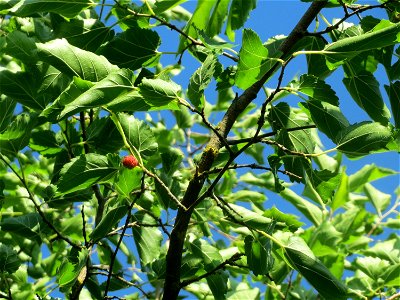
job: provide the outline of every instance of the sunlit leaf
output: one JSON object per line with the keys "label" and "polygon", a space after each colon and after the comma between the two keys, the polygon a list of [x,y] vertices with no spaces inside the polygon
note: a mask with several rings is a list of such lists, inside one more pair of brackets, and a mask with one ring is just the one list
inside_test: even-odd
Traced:
{"label": "sunlit leaf", "polygon": [[110,74],[84,92],[80,94],[74,99],[66,104],[64,108],[59,115],[59,120],[63,119],[76,113],[88,109],[102,106],[110,102],[120,95],[133,89],[132,81],[131,81],[133,74],[130,70],[125,69],[121,69]]}
{"label": "sunlit leaf", "polygon": [[338,132],[343,129],[350,125],[348,121],[338,106],[325,102],[314,100],[310,100],[303,104],[308,108],[312,119],[316,125],[319,130],[324,133],[332,140],[334,140]]}
{"label": "sunlit leaf", "polygon": [[352,156],[361,156],[366,155],[374,151],[385,150],[385,146],[392,140],[392,135],[391,130],[379,123],[366,122],[362,122],[350,126],[342,130],[337,134],[336,139],[338,145],[337,149],[346,154]]}
{"label": "sunlit leaf", "polygon": [[146,157],[151,156],[157,151],[158,145],[156,141],[155,137],[150,127],[144,122],[124,113],[118,114],[118,118],[126,137],[129,143],[137,149],[142,156]]}
{"label": "sunlit leaf", "polygon": [[[201,239],[197,239],[192,243],[190,243],[190,248],[192,253],[196,256],[202,258],[206,271],[211,271],[221,263],[222,263],[222,257],[217,249],[205,241]],[[212,275],[207,277],[207,281],[215,299],[224,299],[224,295],[226,294],[228,288],[227,285],[228,276],[223,270]]]}
{"label": "sunlit leaf", "polygon": [[242,47],[239,53],[239,60],[238,69],[236,73],[236,78],[235,82],[238,87],[242,89],[246,89],[254,83],[264,75],[268,62],[267,64],[268,51],[266,47],[264,47],[259,37],[253,30],[249,29],[245,29],[243,33]]}
{"label": "sunlit leaf", "polygon": [[310,99],[315,100],[326,102],[332,105],[339,106],[339,100],[335,92],[331,87],[331,86],[326,83],[322,80],[317,77],[313,76],[314,75],[303,74],[298,81],[293,81],[291,84],[290,89],[292,89],[310,97]]}
{"label": "sunlit leaf", "polygon": [[231,4],[229,12],[228,19],[225,32],[231,41],[235,41],[235,34],[234,30],[241,28],[245,23],[248,18],[250,13],[256,6],[256,0],[233,0]]}
{"label": "sunlit leaf", "polygon": [[331,273],[315,256],[303,239],[294,236],[290,238],[288,243],[284,249],[285,256],[292,266],[297,269],[322,296],[326,299],[347,299],[346,292],[347,294],[347,289],[343,283],[331,274]]}
{"label": "sunlit leaf", "polygon": [[170,102],[178,99],[181,91],[181,87],[173,82],[160,79],[151,79],[143,78],[142,82],[139,86],[140,90],[139,89],[140,93],[144,98],[149,105],[158,107],[166,105]]}
{"label": "sunlit leaf", "polygon": [[112,72],[118,70],[117,66],[111,64],[105,57],[97,55],[91,52],[82,50],[79,48],[71,45],[64,39],[56,39],[43,44],[41,43],[37,43],[38,55],[39,59],[50,64],[64,73],[70,76],[76,76],[86,80],[96,82],[102,80]]}
{"label": "sunlit leaf", "polygon": [[57,184],[57,193],[64,194],[87,188],[94,184],[107,181],[116,174],[117,168],[110,166],[106,156],[98,155],[99,154],[90,153],[73,159],[63,167],[60,173],[60,178]]}
{"label": "sunlit leaf", "polygon": [[202,96],[203,98],[204,91],[210,82],[214,74],[217,61],[214,55],[209,55],[199,68],[195,72],[190,78],[190,82],[188,88],[188,96],[192,103],[195,107],[200,108],[204,107],[204,101],[202,101]]}
{"label": "sunlit leaf", "polygon": [[327,56],[330,68],[333,68],[339,64],[342,64],[345,59],[351,58],[361,52],[396,44],[400,41],[400,37],[398,35],[398,31],[400,27],[399,23],[393,24],[383,28],[377,26],[377,29],[367,33],[360,35],[344,38],[328,45],[324,48],[325,54]]}
{"label": "sunlit leaf", "polygon": [[229,204],[229,207],[233,210],[232,214],[240,221],[252,228],[263,230],[264,230],[270,226],[273,221],[272,219],[263,216],[257,213],[238,205],[233,204]]}
{"label": "sunlit leaf", "polygon": [[[134,238],[135,243],[138,250],[142,268],[143,268],[154,261],[158,258],[161,252],[161,243],[163,239],[162,235],[160,231],[156,226],[152,227],[142,226],[138,225],[132,227],[132,231]],[[138,212],[133,215],[133,220],[140,223],[155,224],[156,221],[149,215],[143,212]]]}
{"label": "sunlit leaf", "polygon": [[352,192],[358,191],[367,183],[377,180],[381,178],[385,178],[386,176],[395,175],[399,174],[399,172],[391,169],[378,166],[375,164],[367,164],[359,170],[353,174],[349,176],[349,190]]}

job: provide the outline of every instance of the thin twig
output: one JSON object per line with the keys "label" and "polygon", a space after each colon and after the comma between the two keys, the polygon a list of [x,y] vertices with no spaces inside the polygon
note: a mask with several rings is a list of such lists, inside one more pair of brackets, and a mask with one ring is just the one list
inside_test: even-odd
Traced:
{"label": "thin twig", "polygon": [[371,9],[380,8],[385,8],[388,2],[377,5],[365,6],[363,6],[357,9],[350,13],[345,14],[345,16],[333,25],[329,26],[324,30],[317,32],[307,32],[306,35],[309,36],[320,36],[324,34],[328,33],[338,28],[344,22],[351,17],[360,13]]}
{"label": "thin twig", "polygon": [[180,287],[182,288],[187,286],[195,282],[197,282],[214,274],[218,271],[224,268],[225,268],[225,266],[229,265],[234,262],[240,259],[240,258],[245,255],[242,253],[235,253],[232,257],[226,260],[217,266],[213,269],[200,276],[190,279],[181,282]]}
{"label": "thin twig", "polygon": [[397,293],[385,299],[388,300],[394,300],[400,298],[400,292]]}
{"label": "thin twig", "polygon": [[86,223],[84,211],[84,205],[82,204],[81,212],[82,220],[82,234],[84,239],[85,247],[89,246],[88,245],[88,243],[86,235]]}
{"label": "thin twig", "polygon": [[[228,169],[235,169],[244,168],[257,169],[269,171],[273,171],[271,168],[255,164],[255,163],[251,164],[245,164],[237,165],[239,164],[234,164],[228,167]],[[288,171],[284,170],[278,170],[276,171],[285,175],[297,177],[298,179],[302,179],[302,177],[298,176],[298,175]],[[204,173],[207,174],[219,173],[224,168],[219,167],[217,168],[212,169],[209,171]]]}
{"label": "thin twig", "polygon": [[134,205],[139,198],[144,192],[145,191],[144,174],[143,174],[142,178],[141,189],[136,192],[136,197],[132,201],[129,206],[124,226],[122,230],[121,234],[116,246],[115,250],[112,254],[110,260],[110,265],[106,283],[105,287],[104,296],[106,298],[108,293],[111,281],[111,279],[113,272],[113,268],[118,251],[124,237],[125,232],[130,221],[130,219],[132,215],[132,209]]}
{"label": "thin twig", "polygon": [[[238,139],[228,140],[228,143],[231,145],[235,145],[243,143],[247,143],[253,140],[253,137],[249,137],[249,138]],[[310,124],[312,125],[306,125],[293,128],[289,128],[285,129],[285,131],[290,132],[295,131],[308,129],[317,128],[316,125]],[[275,131],[274,131],[260,135],[256,138],[254,142],[257,142],[262,140],[262,139],[276,135],[279,132]]]}
{"label": "thin twig", "polygon": [[204,113],[204,110],[200,111],[185,101],[183,101],[179,102],[193,112],[197,114],[201,117],[204,124],[213,131],[215,135],[219,138],[221,142],[227,150],[231,156],[234,154],[228,143],[226,138],[222,136],[216,128],[209,122]]}
{"label": "thin twig", "polygon": [[375,223],[367,234],[367,235],[369,238],[378,227],[386,217],[388,217],[391,213],[396,212],[397,208],[400,206],[400,202],[399,200],[400,198],[398,198],[394,204],[387,212],[380,216],[378,221]]}

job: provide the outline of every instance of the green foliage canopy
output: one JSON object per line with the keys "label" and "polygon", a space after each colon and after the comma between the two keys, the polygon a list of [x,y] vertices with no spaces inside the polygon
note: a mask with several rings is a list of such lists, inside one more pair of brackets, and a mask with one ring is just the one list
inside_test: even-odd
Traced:
{"label": "green foliage canopy", "polygon": [[[356,159],[379,152],[399,151],[400,97],[400,5],[398,1],[383,0],[371,5],[359,4],[355,1],[316,1],[302,4],[309,7],[288,36],[275,36],[263,42],[256,29],[245,28],[245,23],[257,7],[257,0],[198,1],[192,13],[184,8],[185,0],[130,1],[40,0],[0,2],[0,298],[9,299],[53,299],[61,294],[70,299],[105,299],[115,297],[126,299],[176,299],[180,296],[202,299],[372,299],[376,297],[399,298],[399,238],[392,231],[400,228],[399,216],[396,210],[400,202],[399,190],[395,192],[396,199],[374,186],[373,181],[389,176],[398,176],[398,171],[371,164],[349,175],[343,157]],[[348,96],[365,114],[364,121],[352,124],[348,119],[350,112],[341,108],[336,86],[327,83],[330,76],[341,71]],[[172,53],[159,51],[162,40],[158,31],[164,27],[171,29],[176,41],[175,63],[166,66],[163,59]],[[295,207],[296,213],[284,213],[285,207],[270,207],[264,194],[270,193]],[[183,85],[177,78],[188,56],[198,64]],[[306,58],[305,73],[290,78],[286,68],[302,57]],[[121,166],[121,157],[128,153],[138,158],[139,166],[131,170]],[[384,91],[376,74],[378,66],[386,71]],[[336,8],[337,18],[331,25],[323,14]],[[387,12],[387,19],[373,18],[374,11]],[[321,31],[315,18],[327,24]],[[242,32],[240,41],[236,39],[238,31]]]}

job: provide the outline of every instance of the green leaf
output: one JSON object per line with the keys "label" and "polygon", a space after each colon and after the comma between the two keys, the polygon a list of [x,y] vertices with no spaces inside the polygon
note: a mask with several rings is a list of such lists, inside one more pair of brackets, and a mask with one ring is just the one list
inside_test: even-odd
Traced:
{"label": "green leaf", "polygon": [[[267,199],[265,195],[257,191],[247,190],[240,190],[236,192],[228,195],[227,194],[226,200],[231,203],[231,202],[235,203],[239,201],[255,203],[262,203]],[[233,175],[229,176],[228,174],[229,179]],[[230,193],[230,191],[232,190],[228,189]]]}
{"label": "green leaf", "polygon": [[400,27],[400,23],[392,24],[382,29],[377,26],[376,29],[364,34],[345,38],[327,45],[324,50],[327,57],[328,67],[335,68],[339,64],[343,63],[343,60],[351,58],[361,52],[380,48],[396,44],[396,43],[400,42],[400,37],[398,33]]}
{"label": "green leaf", "polygon": [[[121,136],[113,121],[112,121],[110,117],[105,118],[98,118],[93,121],[87,128],[87,142],[91,150],[95,148],[94,152],[105,155],[108,153],[117,153],[123,145],[123,141]],[[108,143],[104,143],[105,140]]]}
{"label": "green leaf", "polygon": [[264,230],[270,226],[273,221],[272,219],[263,216],[257,213],[238,205],[232,204],[230,202],[229,207],[234,211],[233,215],[240,221],[244,223],[248,226],[255,229]]}
{"label": "green leaf", "polygon": [[245,245],[244,246],[247,259],[247,263],[251,271],[256,275],[267,275],[271,269],[274,263],[274,259],[271,252],[271,241],[265,237],[261,237],[256,240],[251,235],[247,235],[244,240]]}
{"label": "green leaf", "polygon": [[68,21],[63,18],[60,22],[56,23],[54,27],[54,32],[57,38],[65,38],[70,44],[83,50],[94,52],[103,44],[107,42],[114,37],[114,31],[109,27],[105,26],[103,23],[96,19],[82,19],[84,20],[73,19]]}
{"label": "green leaf", "polygon": [[[268,118],[273,130],[279,132],[276,136],[276,142],[288,149],[293,151],[307,154],[308,153],[313,153],[316,143],[311,131],[311,129],[306,129],[291,131],[287,131],[288,128],[296,128],[310,125],[308,116],[303,112],[298,109],[291,107],[286,102],[282,102],[273,107],[272,105]],[[304,175],[304,166],[308,165],[309,161],[302,157],[291,155],[285,155],[286,153],[282,149],[278,149],[277,152],[281,157],[284,163],[285,170],[297,175],[297,176],[290,176],[290,180],[301,181],[298,176],[302,178]]]}
{"label": "green leaf", "polygon": [[24,17],[29,16],[35,13],[41,13],[50,12],[54,13],[59,14],[67,18],[72,18],[76,16],[83,10],[90,7],[95,6],[95,3],[90,0],[26,0],[28,1],[23,1],[21,5],[17,5],[9,11],[20,17]]}
{"label": "green leaf", "polygon": [[256,8],[256,4],[257,0],[233,0],[229,12],[228,19],[225,33],[231,41],[235,41],[235,34],[234,30],[242,28],[248,18],[251,11]]}
{"label": "green leaf", "polygon": [[168,150],[162,153],[161,154],[162,165],[163,167],[162,169],[164,173],[169,175],[172,176],[174,172],[178,170],[185,155],[184,154],[181,150],[174,148],[170,147],[172,148],[168,148]]}
{"label": "green leaf", "polygon": [[385,84],[385,88],[388,95],[394,120],[395,126],[398,129],[400,129],[400,81],[395,81],[397,82],[392,83],[391,82],[389,86]]}
{"label": "green leaf", "polygon": [[391,263],[392,264],[396,264],[400,263],[400,240],[399,236],[396,236],[388,240],[380,242],[378,242],[373,246],[369,248],[364,250],[363,252],[366,256],[377,257],[383,260],[385,260]]}
{"label": "green leaf", "polygon": [[343,79],[344,84],[354,100],[374,121],[379,122],[385,125],[389,122],[390,113],[383,100],[379,87],[379,83],[376,79],[372,74],[367,72],[363,72],[352,77]]}
{"label": "green leaf", "polygon": [[315,100],[310,100],[305,103],[302,103],[309,111],[312,119],[316,125],[319,130],[327,135],[333,142],[336,136],[339,131],[349,126],[350,125],[347,119],[342,113],[340,108],[327,102],[323,102]]}
{"label": "green leaf", "polygon": [[56,39],[43,44],[37,42],[38,54],[39,59],[48,63],[69,76],[76,76],[89,81],[96,82],[103,79],[118,68],[117,66],[111,64],[105,57],[97,55],[91,52],[82,50],[79,48],[71,45],[64,39]]}
{"label": "green leaf", "polygon": [[149,105],[157,107],[166,105],[170,102],[178,99],[181,92],[181,87],[175,83],[171,81],[167,81],[160,79],[151,79],[143,78],[142,82],[139,86],[140,90],[140,94],[144,97],[145,100]]}
{"label": "green leaf", "polygon": [[[158,227],[152,227],[142,226],[133,226],[132,231],[134,238],[135,243],[139,254],[141,265],[143,270],[151,263],[156,260],[160,256],[161,252],[161,245],[163,238],[161,233]],[[139,211],[132,216],[133,221],[136,221],[140,223],[158,225],[154,219],[154,218],[142,211]]]}
{"label": "green leaf", "polygon": [[133,76],[132,71],[125,69],[120,69],[110,74],[71,101],[67,103],[59,115],[59,121],[74,114],[88,109],[102,106],[110,102],[120,95],[134,88],[131,80]]}
{"label": "green leaf", "polygon": [[[214,247],[204,240],[200,239],[196,239],[191,243],[189,244],[191,252],[197,257],[203,259],[205,271],[211,271],[221,263],[223,262],[223,259],[217,248]],[[207,282],[212,292],[215,299],[225,299],[225,295],[228,289],[227,285],[228,275],[223,271],[219,271],[212,275],[207,277]]]}
{"label": "green leaf", "polygon": [[243,32],[242,47],[239,53],[239,62],[235,81],[237,86],[242,89],[246,89],[258,80],[264,75],[269,64],[267,60],[268,55],[268,51],[266,47],[264,47],[259,37],[253,30],[249,29],[245,29]]}
{"label": "green leaf", "polygon": [[6,36],[6,40],[7,44],[5,48],[5,52],[12,56],[17,58],[26,63],[30,64],[34,64],[38,58],[36,53],[37,49],[35,42],[33,38],[29,38],[25,33],[18,31],[13,31]]}
{"label": "green leaf", "polygon": [[64,151],[60,146],[56,139],[55,133],[53,131],[47,130],[42,130],[38,131],[34,131],[31,136],[30,142],[29,143],[29,147],[33,150],[38,152],[42,155],[46,157],[52,157],[63,151]]}
{"label": "green leaf", "polygon": [[74,248],[73,247],[67,257],[66,256],[57,271],[57,282],[62,291],[66,291],[78,279],[83,280],[83,278],[80,278],[81,272],[85,267],[86,269],[87,259],[90,252],[86,249],[82,249],[79,251]]}
{"label": "green leaf", "polygon": [[170,10],[184,2],[186,2],[186,0],[157,0],[154,6],[153,11],[157,14],[159,14],[168,10]]}
{"label": "green leaf", "polygon": [[131,112],[140,111],[149,111],[153,109],[166,109],[166,107],[164,106],[157,107],[153,107],[147,103],[144,97],[140,93],[138,89],[134,89],[125,93],[123,93],[118,96],[103,106],[114,112],[124,112],[133,111]]}
{"label": "green leaf", "polygon": [[16,102],[12,99],[8,97],[4,96],[0,96],[0,133],[2,133],[7,127],[11,122],[16,105]]}
{"label": "green leaf", "polygon": [[208,37],[213,37],[221,32],[221,30],[223,23],[226,18],[228,12],[228,8],[230,0],[221,0],[216,2],[213,12],[207,25],[206,32]]}
{"label": "green leaf", "polygon": [[362,272],[375,281],[382,278],[384,280],[383,274],[385,273],[390,264],[388,261],[380,259],[381,258],[375,257],[370,257],[366,256],[368,257],[358,257],[355,261],[354,263],[358,270]]}
{"label": "green leaf", "polygon": [[110,166],[107,160],[107,157],[98,154],[91,153],[72,159],[70,163],[65,164],[60,173],[60,178],[57,184],[57,193],[61,195],[88,188],[94,184],[104,182],[108,180],[116,174],[118,169]]}
{"label": "green leaf", "polygon": [[274,153],[268,156],[268,162],[272,171],[273,177],[274,175],[275,187],[275,191],[278,193],[282,191],[285,187],[283,184],[283,180],[280,180],[278,175],[278,171],[279,169],[283,164],[283,162],[280,156]]}
{"label": "green leaf", "polygon": [[331,204],[332,211],[334,211],[339,208],[346,204],[349,200],[349,180],[347,174],[343,171],[341,175],[339,186],[337,190],[336,191]]}
{"label": "green leaf", "polygon": [[[308,68],[308,74],[313,75],[321,79],[323,79],[328,76],[331,72],[327,66],[324,57],[320,55],[314,55],[310,54],[312,55],[306,55],[307,64]],[[316,37],[311,37],[311,39],[310,44],[304,49],[307,50],[316,51],[321,50],[325,47],[325,43],[323,38],[318,36]]]}
{"label": "green leaf", "polygon": [[235,290],[231,291],[227,293],[227,300],[259,300],[260,298],[260,292],[259,288],[255,287],[251,287],[247,284],[243,282],[241,282],[236,286]]}
{"label": "green leaf", "polygon": [[337,245],[342,242],[342,234],[338,231],[336,229],[331,222],[325,221],[320,225],[316,228],[310,228],[311,232],[310,243],[312,243],[312,249],[313,253],[318,253],[318,256],[326,256],[333,255],[337,256],[338,252]]}
{"label": "green leaf", "polygon": [[[205,30],[209,22],[210,15],[211,11],[215,4],[215,1],[199,0],[197,4],[196,8],[190,19],[187,23],[183,31],[189,36],[193,38],[197,38],[197,30]],[[179,52],[183,51],[187,45],[188,41],[184,36],[181,36],[178,51]]]}
{"label": "green leaf", "polygon": [[141,177],[142,171],[140,168],[136,168],[132,169],[122,168],[120,172],[116,181],[115,186],[120,195],[124,196],[125,198],[130,199],[130,193],[135,189],[139,187],[140,187],[141,181],[142,175]]}
{"label": "green leaf", "polygon": [[327,300],[332,299],[332,300],[347,299],[346,294],[347,290],[344,284],[335,277],[332,274],[315,256],[304,240],[296,236],[293,236],[289,238],[288,244],[284,248],[285,257],[294,268],[299,271],[316,290]]}
{"label": "green leaf", "polygon": [[362,122],[350,126],[340,131],[337,135],[335,139],[338,145],[337,149],[347,155],[352,156],[361,156],[366,155],[374,151],[385,150],[386,145],[392,140],[392,135],[390,129],[384,126],[379,123],[367,122]]}
{"label": "green leaf", "polygon": [[9,124],[6,128],[0,135],[0,152],[4,154],[15,154],[26,146],[28,145],[32,129],[36,123],[36,119],[31,117],[26,114],[21,114],[16,116],[12,123]]}
{"label": "green leaf", "polygon": [[18,256],[18,255],[17,251],[16,251],[9,246],[4,244],[0,244],[0,273],[5,273],[5,272],[9,274],[15,273],[19,268],[22,262],[21,261]]}
{"label": "green leaf", "polygon": [[380,214],[390,205],[391,201],[391,195],[389,194],[384,193],[380,191],[370,184],[366,183],[364,186],[364,192],[365,194],[375,207],[376,211]]}
{"label": "green leaf", "polygon": [[199,67],[191,77],[189,83],[187,95],[192,103],[196,108],[204,108],[204,91],[210,83],[213,76],[215,72],[215,69],[217,62],[216,56],[212,54],[207,56],[207,57],[200,67]]}
{"label": "green leaf", "polygon": [[47,103],[45,103],[37,96],[37,92],[39,85],[40,79],[36,78],[36,80],[33,72],[12,72],[4,68],[0,73],[0,93],[4,94],[26,106],[31,108],[40,110],[44,108]]}
{"label": "green leaf", "polygon": [[362,191],[364,184],[392,175],[398,175],[400,172],[390,169],[381,167],[374,164],[367,164],[357,172],[349,176],[349,192],[357,192]]}
{"label": "green leaf", "polygon": [[105,237],[118,223],[123,217],[127,214],[128,208],[127,206],[118,206],[106,212],[100,222],[95,228],[93,231],[90,235],[91,241],[95,242]]}
{"label": "green leaf", "polygon": [[1,230],[7,232],[15,234],[27,239],[31,239],[40,245],[42,241],[40,234],[41,229],[43,229],[42,219],[38,213],[29,213],[24,215],[16,217],[5,218],[0,222]]}
{"label": "green leaf", "polygon": [[323,213],[321,209],[317,206],[309,201],[300,196],[293,191],[286,187],[286,188],[278,194],[288,201],[293,205],[309,220],[315,225],[317,226],[322,222],[323,218]]}
{"label": "green leaf", "polygon": [[[308,177],[313,187],[317,191],[319,196],[320,196],[324,203],[326,203],[334,197],[334,194],[339,185],[341,181],[341,174],[332,172],[328,170],[309,170],[308,173]],[[305,193],[308,187],[306,184]]]}
{"label": "green leaf", "polygon": [[151,66],[157,62],[161,54],[157,50],[160,44],[160,38],[156,32],[148,29],[143,29],[138,27],[134,27],[118,34],[108,43],[103,47],[100,53],[104,55],[111,63],[117,65],[121,68],[127,68],[134,70],[141,68],[143,66]]}
{"label": "green leaf", "polygon": [[293,89],[303,94],[309,96],[313,100],[317,100],[321,101],[326,102],[332,105],[337,106],[339,105],[339,99],[336,95],[336,92],[332,89],[330,85],[327,84],[322,80],[312,75],[307,74],[303,74],[298,81],[292,81],[290,87],[291,91]]}
{"label": "green leaf", "polygon": [[122,113],[119,113],[117,116],[128,142],[138,150],[141,155],[145,158],[151,156],[157,152],[158,146],[154,135],[150,127],[143,121],[137,119],[130,115]]}
{"label": "green leaf", "polygon": [[40,116],[46,117],[50,121],[55,123],[62,112],[67,105],[75,100],[92,87],[93,87],[94,83],[81,79],[78,77],[74,77],[73,80],[65,90],[57,97],[53,103],[45,108],[42,112]]}
{"label": "green leaf", "polygon": [[305,224],[299,221],[298,220],[299,216],[281,212],[281,211],[274,206],[270,209],[268,209],[264,211],[263,216],[273,220],[273,221],[277,222],[276,226],[279,226],[279,223],[284,223],[291,231],[295,231],[299,228]]}

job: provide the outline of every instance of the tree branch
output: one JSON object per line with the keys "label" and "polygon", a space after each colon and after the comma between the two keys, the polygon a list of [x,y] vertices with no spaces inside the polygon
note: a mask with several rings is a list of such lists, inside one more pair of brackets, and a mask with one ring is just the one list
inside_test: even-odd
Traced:
{"label": "tree branch", "polygon": [[[198,175],[209,170],[223,144],[219,137],[214,133],[211,138],[209,143],[204,150],[197,169],[186,190],[182,203],[188,210],[186,211],[179,207],[174,227],[171,233],[170,244],[166,258],[166,276],[163,299],[173,300],[177,298],[181,287],[180,282],[181,264],[183,248],[189,222],[197,199],[205,181],[204,176]],[[272,76],[279,64],[277,62],[260,80],[244,91],[242,95],[236,98],[228,109],[223,118],[217,127],[220,136],[226,138],[233,125],[239,116],[244,110],[256,97],[258,93],[267,80]],[[308,27],[320,11],[327,3],[327,1],[314,1],[279,49],[282,53],[283,60],[290,55],[290,51],[293,47],[304,35]]]}

